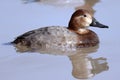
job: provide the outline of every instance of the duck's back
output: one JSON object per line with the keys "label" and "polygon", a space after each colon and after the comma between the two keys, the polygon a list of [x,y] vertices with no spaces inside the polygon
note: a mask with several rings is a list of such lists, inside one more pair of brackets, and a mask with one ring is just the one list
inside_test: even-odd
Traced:
{"label": "duck's back", "polygon": [[58,49],[63,48],[63,49],[68,48],[75,48],[76,43],[77,45],[78,39],[77,40],[78,36],[76,35],[77,34],[69,30],[65,27],[55,26],[49,26],[51,27],[47,27],[41,28],[27,32],[22,35],[18,36],[13,42],[17,48],[22,49],[24,48],[26,50],[22,50],[24,51],[33,50],[47,48],[52,48],[50,47]]}

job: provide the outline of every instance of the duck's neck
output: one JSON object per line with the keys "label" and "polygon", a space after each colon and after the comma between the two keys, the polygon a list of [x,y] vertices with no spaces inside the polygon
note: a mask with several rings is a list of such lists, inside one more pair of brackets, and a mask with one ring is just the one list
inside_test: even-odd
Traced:
{"label": "duck's neck", "polygon": [[76,33],[81,34],[85,34],[89,32],[89,29],[83,28],[70,27],[68,27],[68,29]]}
{"label": "duck's neck", "polygon": [[79,29],[78,32],[80,34],[85,34],[89,32],[89,30],[87,29],[82,28],[84,29]]}
{"label": "duck's neck", "polygon": [[[68,29],[76,33],[81,34],[85,34],[89,32],[89,28],[88,30],[86,26],[86,28],[81,24],[82,25],[75,23],[76,22],[72,20],[74,19],[71,19],[68,26]],[[82,27],[79,27],[80,26]]]}
{"label": "duck's neck", "polygon": [[68,28],[69,30],[78,31],[79,29],[79,27],[75,27],[72,25],[71,24]]}

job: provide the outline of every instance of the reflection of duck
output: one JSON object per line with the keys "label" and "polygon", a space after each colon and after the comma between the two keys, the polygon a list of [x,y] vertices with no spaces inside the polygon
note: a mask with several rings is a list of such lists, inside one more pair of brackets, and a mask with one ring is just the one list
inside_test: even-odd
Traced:
{"label": "reflection of duck", "polygon": [[96,21],[96,19],[92,17],[92,16],[88,11],[83,9],[78,9],[80,10],[75,11],[72,16],[69,23],[68,28],[56,26],[53,26],[41,28],[27,32],[22,35],[18,36],[12,43],[19,49],[23,49],[20,51],[31,51],[39,49],[40,50],[42,48],[47,48],[51,47],[57,49],[65,49],[65,48],[69,49],[73,49],[73,48],[75,49],[79,47],[81,48],[85,47],[89,47],[97,45],[99,42],[99,40],[96,34],[92,31],[88,29],[88,26],[91,26],[103,28],[108,28],[108,26],[103,25]]}
{"label": "reflection of duck", "polygon": [[91,48],[93,47],[82,49],[82,52],[81,50],[82,53],[77,53],[73,55],[70,55],[69,57],[72,63],[73,68],[72,73],[75,78],[80,79],[87,79],[92,77],[95,76],[95,75],[100,73],[109,69],[108,64],[106,61],[106,58],[100,57],[95,59],[87,55],[90,53],[97,51],[97,47],[98,48],[96,45],[95,47]]}
{"label": "reflection of duck", "polygon": [[95,76],[95,75],[107,70],[108,70],[108,66],[106,60],[107,59],[102,57],[94,59],[90,57],[84,55],[80,56],[80,54],[75,54],[77,55],[73,55],[70,57],[73,67],[72,73],[75,78],[82,79],[87,79],[92,77]]}

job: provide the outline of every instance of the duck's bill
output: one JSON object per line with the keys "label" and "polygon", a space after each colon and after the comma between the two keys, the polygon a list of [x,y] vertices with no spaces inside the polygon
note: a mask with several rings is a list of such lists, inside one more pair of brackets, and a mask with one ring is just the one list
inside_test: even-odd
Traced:
{"label": "duck's bill", "polygon": [[105,25],[100,23],[93,17],[92,23],[89,25],[93,27],[105,28],[109,28],[109,27]]}

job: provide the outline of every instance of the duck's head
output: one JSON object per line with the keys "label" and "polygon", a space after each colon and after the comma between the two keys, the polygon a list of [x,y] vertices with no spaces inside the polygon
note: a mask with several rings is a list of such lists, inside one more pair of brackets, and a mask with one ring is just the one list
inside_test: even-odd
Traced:
{"label": "duck's head", "polygon": [[76,11],[75,11],[72,16],[69,23],[68,28],[69,29],[73,31],[77,32],[81,34],[83,34],[89,31],[88,30],[87,28],[90,26],[102,28],[107,28],[109,27],[100,23],[94,18],[90,12],[84,9],[80,9]]}

